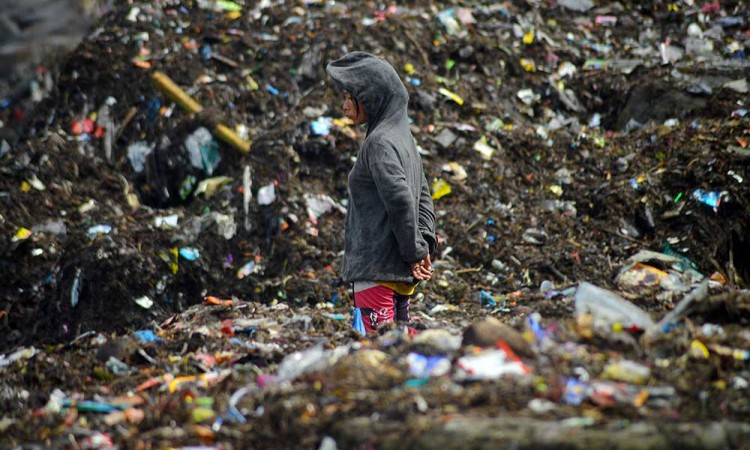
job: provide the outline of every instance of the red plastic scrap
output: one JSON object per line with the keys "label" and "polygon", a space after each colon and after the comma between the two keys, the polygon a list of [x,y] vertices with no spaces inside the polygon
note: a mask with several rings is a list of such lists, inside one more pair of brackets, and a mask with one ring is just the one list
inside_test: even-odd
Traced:
{"label": "red plastic scrap", "polygon": [[232,319],[226,319],[221,322],[221,332],[226,335],[232,337],[236,334],[235,333],[233,327],[233,323]]}
{"label": "red plastic scrap", "polygon": [[94,122],[90,119],[84,119],[80,120],[74,121],[72,125],[71,130],[74,135],[89,134],[93,132],[95,128]]}
{"label": "red plastic scrap", "polygon": [[710,13],[719,12],[721,8],[719,2],[718,1],[705,4],[700,10],[704,13]]}

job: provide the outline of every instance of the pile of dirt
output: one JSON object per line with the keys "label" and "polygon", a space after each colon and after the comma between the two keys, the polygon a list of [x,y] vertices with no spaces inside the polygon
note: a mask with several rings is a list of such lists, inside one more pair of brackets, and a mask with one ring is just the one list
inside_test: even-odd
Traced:
{"label": "pile of dirt", "polygon": [[[49,96],[22,117],[4,105],[0,119],[20,140],[0,139],[0,272],[0,348],[9,351],[3,359],[8,438],[12,444],[46,439],[46,445],[61,446],[60,420],[88,439],[105,439],[80,423],[83,399],[100,398],[116,411],[147,410],[145,419],[94,419],[116,441],[188,446],[196,442],[283,447],[297,441],[317,446],[326,432],[350,446],[378,442],[377,435],[353,436],[339,422],[376,411],[389,421],[454,414],[497,415],[498,408],[513,415],[558,420],[584,417],[583,426],[641,420],[709,421],[719,416],[737,420],[747,413],[746,325],[745,290],[750,276],[747,171],[749,120],[747,109],[748,14],[741,1],[717,4],[566,1],[444,7],[413,1],[400,6],[353,2],[304,2],[291,7],[283,2],[118,2],[63,65]],[[372,52],[395,65],[409,91],[412,127],[433,192],[442,245],[433,280],[421,287],[414,311],[428,330],[413,337],[384,329],[379,341],[362,340],[349,329],[350,295],[338,276],[347,193],[346,176],[364,132],[339,119],[342,99],[325,77],[324,64],[352,49]],[[508,323],[534,350],[522,359],[533,375],[508,386],[495,379],[469,384],[459,374],[467,353],[452,344],[469,324],[489,315]],[[623,331],[620,321],[594,326],[579,308],[575,286],[583,282],[617,290],[655,320],[710,281],[696,308],[659,328]],[[205,108],[190,115],[155,86],[151,77],[162,71]],[[410,354],[446,356],[449,376],[410,375],[405,364]],[[650,370],[644,382],[613,375],[617,385],[588,384],[621,359],[638,361],[635,373]],[[285,356],[317,344],[334,353],[323,363],[320,349],[296,375],[281,375]],[[252,144],[249,153],[241,152],[210,134],[219,122]],[[207,427],[195,415],[195,398],[212,398],[211,419],[232,419],[232,425]],[[173,380],[202,374],[188,394]],[[154,330],[159,341],[135,340],[133,330]],[[570,400],[576,382],[586,386],[580,402]],[[169,426],[195,422],[191,429]],[[139,403],[123,407],[126,397]]]}

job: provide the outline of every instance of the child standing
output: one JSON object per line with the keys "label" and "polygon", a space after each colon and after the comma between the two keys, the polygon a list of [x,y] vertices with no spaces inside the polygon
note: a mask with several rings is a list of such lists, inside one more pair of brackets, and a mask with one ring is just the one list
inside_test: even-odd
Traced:
{"label": "child standing", "polygon": [[367,123],[367,134],[358,152],[356,161],[348,176],[349,198],[345,231],[345,250],[342,276],[345,282],[353,282],[355,317],[360,315],[365,332],[374,332],[381,324],[395,321],[409,321],[409,302],[418,282],[430,279],[432,274],[430,255],[434,252],[438,242],[434,230],[435,218],[430,191],[423,170],[420,157],[411,134],[407,115],[408,93],[395,70],[389,63],[365,52],[352,52],[328,64],[326,69],[336,85],[344,92],[344,114],[357,125]]}

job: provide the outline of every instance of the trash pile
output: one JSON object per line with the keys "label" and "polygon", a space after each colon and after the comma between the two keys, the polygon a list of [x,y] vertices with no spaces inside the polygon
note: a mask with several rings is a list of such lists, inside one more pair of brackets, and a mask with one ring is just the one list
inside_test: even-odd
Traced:
{"label": "trash pile", "polygon": [[[627,441],[639,445],[711,448],[738,447],[750,440],[748,389],[750,241],[747,230],[748,87],[750,16],[744,2],[601,2],[574,0],[437,5],[424,3],[299,2],[200,0],[193,2],[117,2],[63,66],[55,84],[29,115],[13,116],[15,96],[0,103],[0,266],[5,282],[0,285],[0,444],[87,448],[144,447],[400,448],[407,446],[465,448],[467,442],[535,448],[552,443],[574,447]],[[351,126],[341,112],[342,97],[325,78],[325,63],[351,50],[365,50],[391,61],[409,90],[412,127],[432,190],[441,242],[433,280],[422,285],[412,307],[413,327],[391,326],[368,338],[351,329],[352,296],[338,276],[347,198],[346,176],[365,130]]]}

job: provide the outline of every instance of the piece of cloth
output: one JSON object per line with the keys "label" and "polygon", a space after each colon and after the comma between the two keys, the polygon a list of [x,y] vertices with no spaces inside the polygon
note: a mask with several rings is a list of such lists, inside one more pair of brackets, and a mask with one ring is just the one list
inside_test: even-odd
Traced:
{"label": "piece of cloth", "polygon": [[402,295],[410,296],[413,295],[418,285],[417,284],[397,282],[379,282],[379,284],[389,288]]}
{"label": "piece of cloth", "polygon": [[422,260],[436,249],[435,218],[430,190],[423,171],[421,160],[409,128],[407,113],[408,93],[395,70],[389,63],[365,52],[354,52],[328,64],[326,69],[336,85],[363,104],[368,116],[368,128],[366,137],[360,148],[354,165],[349,174],[349,204],[347,209],[342,277],[346,282],[374,280],[415,284],[409,264]]}
{"label": "piece of cloth", "polygon": [[410,297],[396,292],[392,289],[374,282],[356,282],[353,284],[355,311],[355,320],[354,324],[355,330],[362,324],[366,333],[374,333],[382,324],[398,321],[409,322]]}

